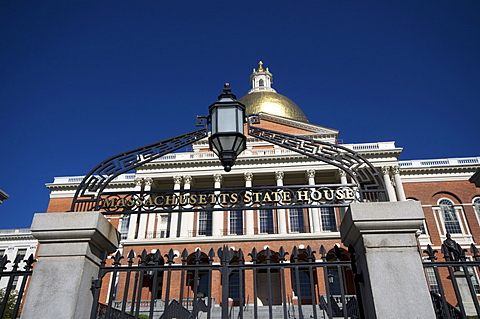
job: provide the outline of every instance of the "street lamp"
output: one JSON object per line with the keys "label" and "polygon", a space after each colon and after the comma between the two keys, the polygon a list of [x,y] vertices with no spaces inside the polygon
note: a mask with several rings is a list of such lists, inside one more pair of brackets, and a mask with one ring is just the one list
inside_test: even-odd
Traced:
{"label": "street lamp", "polygon": [[236,96],[231,93],[230,85],[226,83],[223,89],[223,93],[218,96],[219,100],[213,104],[209,106],[211,129],[211,135],[209,139],[210,148],[219,158],[226,172],[229,172],[234,164],[237,157],[246,147],[246,138],[244,134],[245,112],[245,106],[236,100]]}

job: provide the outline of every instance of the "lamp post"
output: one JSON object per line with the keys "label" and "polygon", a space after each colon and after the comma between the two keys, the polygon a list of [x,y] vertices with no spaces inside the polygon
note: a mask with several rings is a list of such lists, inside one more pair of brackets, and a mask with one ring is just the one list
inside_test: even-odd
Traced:
{"label": "lamp post", "polygon": [[226,83],[223,89],[223,93],[218,96],[219,100],[213,104],[209,106],[211,129],[211,135],[209,139],[210,148],[219,158],[226,172],[229,172],[234,164],[237,157],[246,147],[246,138],[244,134],[245,112],[245,106],[236,100],[236,96],[231,93],[230,85]]}

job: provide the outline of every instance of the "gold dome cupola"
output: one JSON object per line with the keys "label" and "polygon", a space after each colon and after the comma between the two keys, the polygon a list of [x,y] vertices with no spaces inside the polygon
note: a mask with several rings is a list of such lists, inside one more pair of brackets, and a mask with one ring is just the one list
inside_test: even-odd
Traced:
{"label": "gold dome cupola", "polygon": [[303,122],[308,122],[307,118],[301,109],[290,99],[276,92],[271,86],[273,82],[273,75],[269,72],[268,68],[264,69],[262,60],[261,62],[260,60],[258,69],[254,69],[250,77],[252,88],[248,93],[248,94],[239,99],[238,101],[246,106],[246,114],[265,113],[290,119],[297,120]]}
{"label": "gold dome cupola", "polygon": [[254,68],[252,73],[250,77],[250,81],[253,88],[248,92],[248,94],[261,91],[266,92],[272,92],[277,93],[271,86],[273,82],[273,75],[269,72],[268,68],[263,69],[263,62],[259,60],[259,68],[257,69]]}

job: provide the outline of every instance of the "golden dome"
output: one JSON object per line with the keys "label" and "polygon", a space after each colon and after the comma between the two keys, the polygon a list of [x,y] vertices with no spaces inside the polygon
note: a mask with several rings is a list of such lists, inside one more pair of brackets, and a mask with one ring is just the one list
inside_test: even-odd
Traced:
{"label": "golden dome", "polygon": [[246,106],[246,114],[252,114],[261,112],[290,119],[296,120],[304,122],[308,122],[307,118],[301,109],[290,99],[278,93],[267,91],[258,91],[256,92],[252,92],[242,97],[238,101]]}

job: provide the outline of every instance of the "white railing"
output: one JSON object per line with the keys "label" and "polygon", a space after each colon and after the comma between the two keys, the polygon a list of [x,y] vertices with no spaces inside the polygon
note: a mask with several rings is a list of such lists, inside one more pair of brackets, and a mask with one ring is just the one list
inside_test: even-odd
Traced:
{"label": "white railing", "polygon": [[0,235],[17,234],[29,234],[31,233],[30,229],[2,229],[4,230],[0,230]]}
{"label": "white railing", "polygon": [[437,159],[421,160],[417,160],[399,161],[399,166],[404,167],[423,167],[442,166],[446,166],[469,165],[475,165],[480,164],[480,157],[470,157],[468,158],[455,158]]}
{"label": "white railing", "polygon": [[[68,176],[64,177],[55,177],[54,180],[54,184],[60,184],[77,183],[77,184],[82,182],[82,181],[85,176]],[[134,179],[135,178],[135,174],[123,174],[119,176],[118,176],[113,180],[115,181],[130,181]]]}

